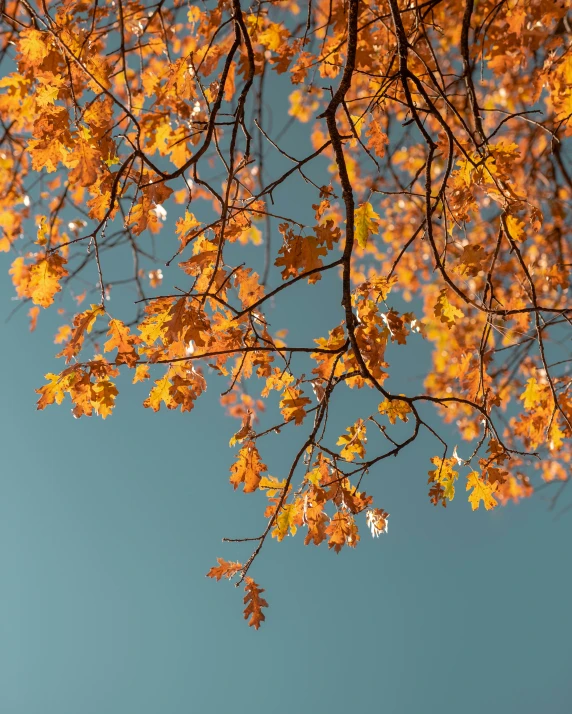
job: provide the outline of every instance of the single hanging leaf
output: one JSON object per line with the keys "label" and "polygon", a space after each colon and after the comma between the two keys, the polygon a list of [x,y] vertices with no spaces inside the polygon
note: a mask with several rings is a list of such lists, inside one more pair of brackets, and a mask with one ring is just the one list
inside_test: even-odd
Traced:
{"label": "single hanging leaf", "polygon": [[237,461],[231,467],[231,476],[230,481],[235,489],[235,491],[242,482],[245,493],[250,493],[256,491],[259,485],[262,475],[267,469],[266,465],[262,462],[256,446],[253,441],[249,441],[239,450]]}
{"label": "single hanging leaf", "polygon": [[236,575],[244,566],[238,562],[228,562],[221,558],[217,558],[218,566],[212,566],[206,576],[206,577],[213,578],[219,581],[223,578],[230,579]]}
{"label": "single hanging leaf", "polygon": [[358,207],[355,211],[355,235],[358,244],[362,249],[366,247],[370,235],[378,232],[379,226],[378,222],[380,218],[369,202],[365,202]]}
{"label": "single hanging leaf", "polygon": [[244,619],[250,618],[248,624],[256,629],[259,629],[261,623],[265,620],[265,616],[261,608],[268,608],[268,602],[260,596],[264,591],[251,577],[245,577],[245,590],[246,594],[244,600],[246,607],[244,611]]}

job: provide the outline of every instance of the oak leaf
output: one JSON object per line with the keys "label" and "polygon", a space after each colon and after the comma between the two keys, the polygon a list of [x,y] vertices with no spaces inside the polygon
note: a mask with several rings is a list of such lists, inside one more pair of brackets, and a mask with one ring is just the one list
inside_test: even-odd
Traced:
{"label": "oak leaf", "polygon": [[148,364],[138,364],[135,368],[134,376],[132,382],[133,384],[150,379],[149,368]]}
{"label": "oak leaf", "polygon": [[463,247],[463,251],[459,259],[460,266],[459,269],[460,274],[471,276],[476,276],[483,267],[484,262],[487,260],[487,255],[482,245],[477,244],[475,245],[468,245]]}
{"label": "oak leaf", "polygon": [[248,624],[256,629],[259,629],[261,623],[265,620],[265,616],[261,608],[268,608],[268,602],[260,596],[264,591],[251,577],[245,577],[245,590],[246,594],[244,600],[246,607],[244,611],[244,619],[250,618]]}
{"label": "oak leaf", "polygon": [[216,579],[219,582],[223,577],[230,580],[244,567],[240,562],[229,562],[221,558],[217,558],[218,566],[212,566],[207,574],[207,577]]}
{"label": "oak leaf", "polygon": [[464,317],[463,312],[450,303],[447,296],[447,288],[441,290],[440,295],[434,309],[434,315],[439,318],[441,322],[445,324],[450,328],[456,323],[456,320]]}
{"label": "oak leaf", "polygon": [[458,478],[459,474],[454,468],[457,463],[456,457],[445,458],[435,457],[430,459],[437,469],[428,472],[429,476],[428,483],[433,484],[429,494],[432,502],[436,505],[440,502],[444,507],[448,501],[452,501],[455,495],[455,483]]}
{"label": "oak leaf", "polygon": [[384,158],[386,151],[386,147],[389,143],[389,138],[380,127],[379,122],[375,120],[372,120],[366,133],[368,149],[369,148],[374,151],[379,158]]}
{"label": "oak leaf", "polygon": [[[319,244],[318,238],[311,236],[294,235],[291,231],[287,230],[285,234],[286,239],[285,242],[279,250],[280,257],[276,258],[275,265],[283,268],[281,275],[284,280],[323,266],[321,258],[327,254],[327,248]],[[311,284],[320,280],[321,276],[319,272],[315,272],[308,277],[308,282]]]}
{"label": "oak leaf", "polygon": [[69,274],[64,266],[67,262],[65,258],[57,253],[52,253],[45,256],[41,257],[29,267],[29,281],[25,289],[27,294],[35,304],[45,308],[50,306],[53,302],[56,294],[61,291],[61,280]]}
{"label": "oak leaf", "polygon": [[368,240],[371,235],[377,233],[379,229],[380,216],[374,210],[372,206],[369,202],[365,202],[358,207],[355,211],[355,234],[357,242],[360,248],[364,249],[367,245]]}
{"label": "oak leaf", "polygon": [[475,470],[468,475],[466,489],[467,491],[472,490],[468,500],[471,504],[473,510],[478,510],[481,500],[486,510],[492,510],[497,504],[494,495],[498,487],[498,483],[491,483],[482,479]]}
{"label": "oak leaf", "polygon": [[48,384],[44,385],[35,391],[41,395],[37,403],[37,409],[42,410],[47,406],[54,403],[61,404],[63,401],[67,392],[68,380],[61,377],[59,374],[49,373],[44,376],[48,380]]}
{"label": "oak leaf", "polygon": [[275,525],[272,531],[272,537],[277,539],[280,543],[289,534],[293,536],[296,534],[298,528],[303,522],[302,502],[298,499],[291,503],[283,505],[281,511],[275,519]]}
{"label": "oak leaf", "polygon": [[408,422],[408,416],[406,416],[412,412],[410,405],[405,401],[398,399],[394,399],[390,400],[386,400],[378,405],[378,410],[380,414],[386,414],[391,424],[395,424],[398,417],[403,422]]}
{"label": "oak leaf", "polygon": [[176,405],[172,395],[172,388],[173,386],[169,379],[169,374],[167,373],[163,378],[155,381],[155,386],[152,388],[148,398],[144,402],[144,406],[152,409],[156,412],[160,410],[161,403],[164,403],[166,407],[171,409],[175,407]]}
{"label": "oak leaf", "polygon": [[542,392],[535,378],[533,377],[528,379],[526,388],[519,399],[524,400],[524,408],[527,410],[531,410],[542,398]]}
{"label": "oak leaf", "polygon": [[240,484],[243,484],[244,492],[249,493],[256,491],[259,486],[261,479],[263,473],[267,470],[267,466],[261,461],[259,453],[255,444],[253,441],[249,441],[240,450],[238,454],[237,460],[231,467],[231,476],[230,481],[236,491]]}
{"label": "oak leaf", "polygon": [[343,446],[340,453],[341,456],[348,461],[353,461],[357,456],[363,459],[365,457],[366,429],[365,423],[362,419],[358,419],[354,425],[347,428],[346,430],[348,433],[339,437],[336,445]]}
{"label": "oak leaf", "polygon": [[340,552],[344,545],[355,548],[360,538],[355,520],[350,514],[338,512],[333,516],[325,530],[325,534],[329,537],[328,543],[328,547],[334,549],[336,553]]}
{"label": "oak leaf", "polygon": [[315,545],[322,543],[327,537],[326,529],[330,520],[324,510],[324,506],[326,502],[326,496],[324,491],[318,488],[313,488],[304,496],[304,509],[303,511],[304,521],[308,529],[304,542],[306,546],[311,542]]}
{"label": "oak leaf", "polygon": [[74,327],[70,339],[58,356],[66,356],[66,364],[81,351],[86,333],[90,333],[98,316],[105,314],[104,307],[93,303],[89,309],[75,316],[73,323]]}
{"label": "oak leaf", "polygon": [[306,407],[311,404],[311,400],[307,397],[303,396],[303,390],[291,387],[285,387],[280,403],[281,412],[286,422],[294,421],[296,425],[300,425],[306,416]]}
{"label": "oak leaf", "polygon": [[131,368],[135,367],[139,357],[135,347],[139,340],[135,335],[131,335],[128,327],[120,320],[113,319],[109,323],[109,330],[107,334],[110,338],[104,345],[104,352],[108,352],[117,348],[116,364],[126,364]]}
{"label": "oak leaf", "polygon": [[97,413],[104,419],[111,414],[115,405],[115,401],[118,391],[114,383],[107,379],[103,379],[95,383],[92,387],[91,399],[92,405]]}
{"label": "oak leaf", "polygon": [[98,148],[92,145],[84,138],[80,138],[73,148],[71,155],[67,156],[64,163],[73,170],[69,174],[69,182],[83,186],[91,186],[97,181],[101,160],[101,154]]}

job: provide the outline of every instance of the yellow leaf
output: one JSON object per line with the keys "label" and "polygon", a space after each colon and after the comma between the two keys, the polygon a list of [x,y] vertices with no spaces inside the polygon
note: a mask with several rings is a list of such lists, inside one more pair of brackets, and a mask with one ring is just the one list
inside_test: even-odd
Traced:
{"label": "yellow leaf", "polygon": [[[365,116],[363,115],[354,115],[350,115],[352,124],[357,136],[361,138]],[[357,141],[354,137],[350,143],[353,145],[357,145]]]}
{"label": "yellow leaf", "polygon": [[155,381],[155,385],[152,389],[148,397],[144,402],[144,406],[147,408],[152,408],[155,412],[159,411],[162,401],[167,408],[175,408],[176,404],[171,393],[172,385],[167,374],[162,379]]}
{"label": "yellow leaf", "polygon": [[440,501],[445,506],[446,500],[452,501],[455,494],[455,482],[460,474],[452,468],[456,463],[456,459],[453,457],[445,459],[439,457],[435,457],[430,460],[438,468],[428,472],[429,476],[428,483],[434,482],[437,486],[432,488],[429,495],[436,506]]}
{"label": "yellow leaf", "polygon": [[112,413],[118,391],[114,383],[108,379],[104,379],[95,383],[92,387],[91,394],[91,402],[96,412],[104,419]]}
{"label": "yellow leaf", "polygon": [[542,399],[542,393],[538,386],[536,379],[532,377],[527,380],[527,386],[520,399],[524,401],[524,407],[527,411],[531,409]]}
{"label": "yellow leaf", "polygon": [[60,280],[69,274],[64,267],[66,261],[60,254],[50,254],[42,257],[34,264],[30,268],[30,277],[27,289],[27,294],[35,304],[45,308],[50,306],[53,302],[55,294],[61,290]]}
{"label": "yellow leaf", "polygon": [[30,66],[36,66],[40,65],[50,52],[50,42],[51,38],[48,32],[41,32],[31,28],[27,28],[19,31],[19,38],[17,44],[18,49],[27,65]]}
{"label": "yellow leaf", "polygon": [[337,444],[344,447],[341,450],[340,455],[348,461],[353,461],[356,457],[365,458],[365,443],[367,442],[366,433],[366,427],[362,419],[358,419],[354,425],[345,430],[349,433],[339,437]]}
{"label": "yellow leaf", "polygon": [[516,216],[508,215],[506,218],[506,223],[510,236],[514,241],[519,242],[523,242],[526,238],[525,227],[525,223]]}
{"label": "yellow leaf", "polygon": [[38,225],[38,229],[36,243],[37,245],[44,246],[47,244],[49,234],[47,222],[47,218],[44,216],[38,216],[37,221]]}
{"label": "yellow leaf", "polygon": [[404,422],[408,421],[407,415],[412,412],[411,408],[407,402],[397,399],[390,400],[392,401],[386,400],[379,405],[378,410],[380,414],[386,414],[391,424],[395,424],[397,417]]}
{"label": "yellow leaf", "polygon": [[149,369],[148,364],[140,364],[135,367],[135,372],[132,383],[134,384],[148,379],[150,378]]}
{"label": "yellow leaf", "polygon": [[269,23],[268,27],[258,34],[258,41],[272,51],[278,51],[283,43],[282,34],[284,34],[284,30],[281,25],[274,23]]}
{"label": "yellow leaf", "polygon": [[288,534],[295,535],[297,531],[297,526],[302,524],[300,505],[298,501],[292,504],[285,504],[276,519],[274,528],[272,532],[272,537],[276,537],[278,541],[282,541]]}
{"label": "yellow leaf", "polygon": [[355,234],[358,245],[362,248],[366,247],[370,235],[374,233],[378,233],[379,225],[377,222],[380,218],[369,202],[365,202],[358,207],[355,212]]}
{"label": "yellow leaf", "polygon": [[447,289],[442,289],[439,297],[434,309],[434,315],[439,318],[441,322],[445,324],[450,328],[455,324],[456,319],[461,318],[464,316],[461,310],[452,305],[448,300],[447,295]]}
{"label": "yellow leaf", "polygon": [[273,498],[276,496],[277,492],[283,490],[286,485],[286,478],[280,481],[276,478],[271,476],[263,476],[260,480],[258,488],[266,491],[266,496],[269,498]]}
{"label": "yellow leaf", "polygon": [[68,389],[68,380],[62,377],[58,374],[49,373],[44,376],[50,382],[37,390],[35,392],[41,395],[37,403],[37,409],[42,410],[47,406],[54,403],[61,404]]}
{"label": "yellow leaf", "polygon": [[491,510],[498,504],[493,495],[498,487],[498,483],[490,483],[482,479],[475,470],[468,475],[466,491],[473,489],[468,499],[472,506],[472,509],[475,510],[479,508],[480,502],[482,500],[486,510]]}

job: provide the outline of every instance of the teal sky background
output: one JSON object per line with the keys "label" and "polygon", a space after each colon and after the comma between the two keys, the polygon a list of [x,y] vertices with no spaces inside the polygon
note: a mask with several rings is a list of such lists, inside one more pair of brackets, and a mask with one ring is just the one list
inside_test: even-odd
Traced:
{"label": "teal sky background", "polygon": [[[34,393],[46,372],[63,368],[54,358],[53,333],[62,320],[42,312],[37,332],[30,335],[24,310],[1,328],[0,376],[2,388],[0,406],[2,455],[0,513],[1,592],[0,627],[0,714],[181,714],[189,712],[251,714],[382,712],[401,714],[565,714],[572,711],[571,513],[558,519],[540,495],[520,505],[473,513],[461,488],[448,509],[432,507],[427,496],[428,459],[441,449],[424,436],[396,459],[380,463],[363,486],[390,515],[388,534],[372,540],[362,520],[360,546],[337,555],[325,547],[303,546],[303,535],[267,544],[250,574],[265,588],[269,605],[266,622],[257,633],[242,619],[243,591],[204,577],[218,556],[241,561],[250,554],[249,546],[222,544],[221,538],[259,535],[265,497],[234,492],[227,479],[234,452],[226,447],[237,423],[221,414],[216,383],[190,414],[144,410],[144,390],[122,384],[115,414],[106,420],[72,418],[69,402],[37,413]],[[272,316],[275,329],[294,322],[301,342],[312,320],[322,335],[340,321],[339,290],[332,275],[317,288],[302,288],[280,299]],[[271,473],[281,478],[307,431],[293,427],[260,448]],[[391,354],[404,389],[409,378],[427,369],[427,350],[414,344]],[[358,413],[347,392],[338,401],[332,429],[340,434]],[[4,258],[0,283],[0,321],[15,305]],[[297,203],[306,198],[300,184],[282,199]]]}

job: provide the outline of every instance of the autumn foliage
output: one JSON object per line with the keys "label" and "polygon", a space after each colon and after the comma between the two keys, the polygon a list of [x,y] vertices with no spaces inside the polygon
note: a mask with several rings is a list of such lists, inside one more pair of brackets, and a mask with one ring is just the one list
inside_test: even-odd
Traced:
{"label": "autumn foliage", "polygon": [[[38,387],[38,410],[70,399],[74,416],[111,416],[119,400],[117,376],[129,372],[133,383],[147,383],[144,408],[193,411],[209,384],[225,383],[221,408],[239,420],[229,444],[235,454],[229,482],[236,491],[263,496],[264,525],[257,537],[229,539],[253,546],[245,563],[218,560],[208,577],[234,579],[245,587],[245,618],[258,629],[268,605],[250,571],[265,543],[302,533],[303,542],[339,551],[357,546],[365,528],[374,536],[387,532],[389,513],[363,490],[377,463],[398,455],[425,433],[435,442],[428,459],[428,501],[444,507],[456,497],[468,499],[471,510],[492,508],[530,496],[539,485],[566,485],[572,452],[572,383],[569,372],[572,163],[572,21],[565,2],[546,0],[350,0],[184,1],[108,0],[6,1],[3,5],[0,94],[0,243],[19,304],[28,306],[31,330],[48,308],[64,315],[55,337],[61,368]],[[319,300],[326,273],[337,281],[336,323],[307,342],[267,318],[303,281]],[[274,476],[268,473],[269,443],[287,428],[298,437],[298,448]],[[338,393],[371,405],[341,431],[330,424]],[[400,359],[410,350],[428,357],[423,384],[404,379]],[[303,181],[306,206],[289,198],[289,186]],[[288,96],[287,117],[268,108]]]}

